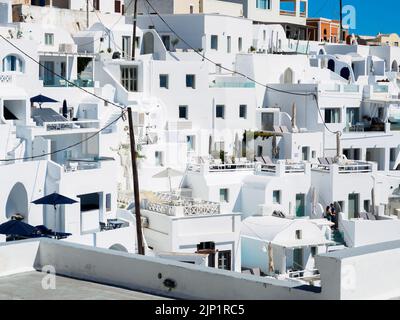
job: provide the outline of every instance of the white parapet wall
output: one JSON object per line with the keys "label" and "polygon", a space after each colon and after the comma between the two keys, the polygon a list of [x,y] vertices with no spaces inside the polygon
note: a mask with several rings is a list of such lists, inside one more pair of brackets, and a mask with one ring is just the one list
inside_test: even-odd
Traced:
{"label": "white parapet wall", "polygon": [[400,274],[397,269],[400,264],[400,241],[388,242],[349,249],[337,251],[332,253],[316,256],[316,263],[321,275],[322,291],[322,295],[329,299],[355,300],[358,299],[392,299],[400,297]]}
{"label": "white parapet wall", "polygon": [[53,266],[58,275],[139,291],[175,298],[186,299],[270,300],[275,299],[295,300],[336,299],[390,299],[400,297],[400,275],[397,270],[400,263],[400,241],[390,242],[338,251],[322,255],[316,256],[317,267],[320,271],[322,288],[310,286],[293,287],[297,284],[286,281],[214,269],[158,258],[137,255],[96,248],[49,239],[31,240],[0,244],[0,277],[35,270],[40,271],[46,266]]}

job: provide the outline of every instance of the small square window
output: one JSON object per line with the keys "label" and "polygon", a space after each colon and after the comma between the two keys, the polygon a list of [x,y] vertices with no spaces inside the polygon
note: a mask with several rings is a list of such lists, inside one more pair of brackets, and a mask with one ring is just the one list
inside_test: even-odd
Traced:
{"label": "small square window", "polygon": [[228,202],[229,200],[228,195],[229,197],[229,190],[225,188],[221,189],[220,190],[220,202]]}
{"label": "small square window", "polygon": [[239,110],[239,117],[243,119],[246,119],[247,117],[247,105],[240,105]]}
{"label": "small square window", "polygon": [[160,88],[170,89],[169,88],[169,76],[165,74],[160,74],[159,78],[160,82]]}
{"label": "small square window", "polygon": [[280,204],[281,202],[281,191],[279,190],[274,190],[273,193],[273,204]]}
{"label": "small square window", "polygon": [[341,109],[337,108],[329,108],[325,109],[325,123],[341,123]]}
{"label": "small square window", "polygon": [[186,87],[189,88],[195,89],[196,86],[195,81],[195,75],[191,74],[187,74],[189,75],[186,75]]}
{"label": "small square window", "polygon": [[188,120],[188,106],[184,105],[186,106],[181,105],[183,106],[179,106],[179,119],[184,119]]}
{"label": "small square window", "polygon": [[224,119],[225,117],[225,106],[223,105],[217,105],[216,108],[216,118],[219,118]]}

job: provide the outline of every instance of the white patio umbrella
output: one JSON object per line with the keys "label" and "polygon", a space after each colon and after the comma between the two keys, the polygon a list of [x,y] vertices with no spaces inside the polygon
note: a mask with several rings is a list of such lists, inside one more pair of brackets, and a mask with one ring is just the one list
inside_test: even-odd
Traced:
{"label": "white patio umbrella", "polygon": [[172,192],[172,188],[171,179],[173,177],[183,176],[185,174],[182,172],[169,167],[164,170],[154,175],[153,178],[168,178],[169,180],[170,191]]}

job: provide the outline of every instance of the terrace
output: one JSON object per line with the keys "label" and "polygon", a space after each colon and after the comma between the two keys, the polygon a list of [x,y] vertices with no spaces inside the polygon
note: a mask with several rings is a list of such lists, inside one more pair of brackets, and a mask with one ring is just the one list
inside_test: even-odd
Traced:
{"label": "terrace", "polygon": [[[376,164],[371,162],[356,161],[350,160],[346,160],[348,161],[343,161],[339,163],[321,163],[312,165],[312,170],[324,173],[339,174],[349,174],[370,173],[376,170]],[[323,160],[319,162],[324,162]]]}
{"label": "terrace", "polygon": [[149,193],[145,198],[142,205],[145,210],[151,211],[163,214],[170,216],[184,216],[207,215],[215,215],[220,214],[220,205],[221,204],[202,200],[185,197],[169,193]]}

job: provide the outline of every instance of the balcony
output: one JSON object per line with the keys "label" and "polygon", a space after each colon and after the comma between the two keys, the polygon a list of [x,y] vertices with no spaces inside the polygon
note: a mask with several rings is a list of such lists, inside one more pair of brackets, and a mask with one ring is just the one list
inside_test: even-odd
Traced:
{"label": "balcony", "polygon": [[201,173],[234,172],[245,171],[254,171],[256,164],[255,162],[239,162],[237,163],[228,164],[216,163],[200,164],[196,163],[192,163],[188,164],[187,168],[188,172]]}
{"label": "balcony", "polygon": [[86,120],[82,121],[72,121],[48,122],[44,122],[43,125],[45,131],[49,132],[60,131],[71,130],[92,129],[98,129],[100,128],[100,124],[98,120]]}
{"label": "balcony", "polygon": [[286,161],[282,160],[278,160],[278,163],[264,164],[259,163],[256,167],[255,169],[256,173],[261,174],[263,174],[279,176],[290,174],[305,174],[307,171],[307,166],[309,166],[309,164],[305,163],[289,163]]}
{"label": "balcony", "polygon": [[142,205],[143,209],[154,212],[171,216],[179,216],[183,217],[194,216],[198,216],[215,215],[220,214],[220,204],[218,203],[212,202],[196,199],[184,197],[168,193],[152,193],[152,196],[144,200]]}
{"label": "balcony", "polygon": [[255,88],[255,83],[253,82],[230,82],[225,81],[221,82],[214,82],[209,85],[210,88]]}
{"label": "balcony", "polygon": [[95,82],[91,79],[83,79],[71,80],[67,81],[63,79],[59,78],[57,79],[53,79],[45,80],[41,79],[39,80],[43,80],[43,86],[46,87],[54,87],[58,88],[63,87],[77,87],[90,88],[94,88],[95,84]]}
{"label": "balcony", "polygon": [[89,161],[71,160],[67,160],[67,162],[63,165],[64,169],[64,172],[68,173],[73,172],[85,170],[89,170],[100,169],[101,167],[101,162],[99,161]]}
{"label": "balcony", "polygon": [[369,162],[353,161],[350,160],[343,163],[325,164],[316,164],[312,166],[312,170],[325,173],[340,174],[370,173],[375,171],[374,164]]}

